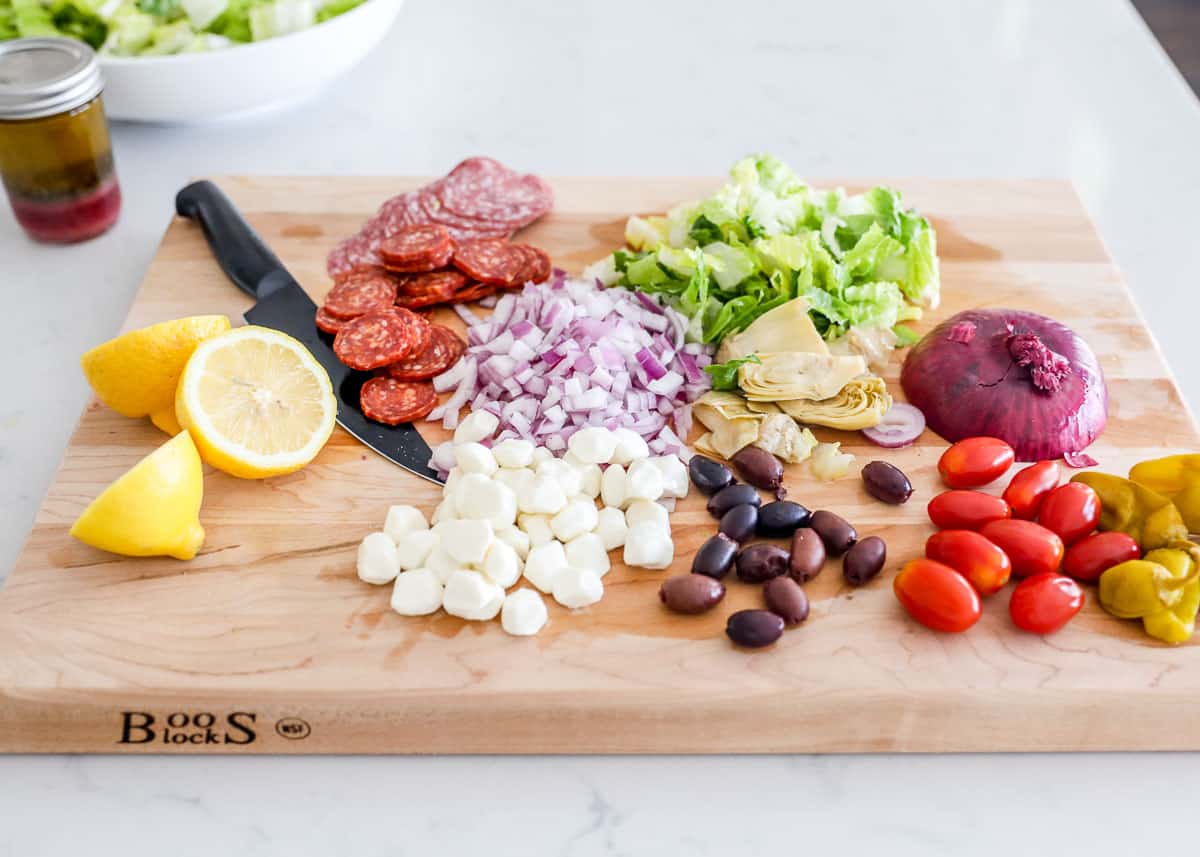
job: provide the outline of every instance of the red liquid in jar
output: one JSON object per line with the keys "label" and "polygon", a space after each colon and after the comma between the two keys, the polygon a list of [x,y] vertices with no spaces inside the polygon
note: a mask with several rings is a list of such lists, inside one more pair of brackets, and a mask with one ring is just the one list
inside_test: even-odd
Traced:
{"label": "red liquid in jar", "polygon": [[36,240],[51,243],[73,243],[97,236],[108,230],[117,220],[121,203],[120,189],[115,176],[111,176],[101,184],[85,194],[64,199],[42,200],[23,198],[10,194],[10,201],[15,217],[28,234]]}

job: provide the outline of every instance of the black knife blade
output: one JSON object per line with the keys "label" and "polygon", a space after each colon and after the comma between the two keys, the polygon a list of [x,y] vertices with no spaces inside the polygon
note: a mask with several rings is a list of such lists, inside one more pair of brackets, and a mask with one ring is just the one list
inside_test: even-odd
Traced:
{"label": "black knife blade", "polygon": [[233,283],[258,302],[244,314],[248,322],[284,332],[303,343],[329,374],[338,403],[337,422],[348,432],[377,453],[419,477],[441,484],[435,471],[428,467],[431,449],[412,424],[389,426],[366,420],[358,405],[360,388],[371,375],[351,370],[336,357],[331,346],[331,338],[316,329],[314,318],[317,307],[256,232],[246,222],[224,193],[211,181],[201,180],[187,185],[176,195],[176,211],[199,224],[219,265]]}

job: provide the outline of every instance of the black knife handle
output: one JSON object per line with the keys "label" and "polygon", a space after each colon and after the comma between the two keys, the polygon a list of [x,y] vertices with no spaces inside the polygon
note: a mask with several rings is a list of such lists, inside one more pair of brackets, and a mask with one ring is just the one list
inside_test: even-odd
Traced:
{"label": "black knife handle", "polygon": [[[188,185],[178,192],[175,203],[178,214],[199,223],[214,255],[227,276],[240,288],[252,297],[263,299],[275,286],[290,280],[282,264],[261,238],[245,220],[225,194],[209,180],[199,180]],[[269,275],[276,272],[283,276],[267,279]]]}

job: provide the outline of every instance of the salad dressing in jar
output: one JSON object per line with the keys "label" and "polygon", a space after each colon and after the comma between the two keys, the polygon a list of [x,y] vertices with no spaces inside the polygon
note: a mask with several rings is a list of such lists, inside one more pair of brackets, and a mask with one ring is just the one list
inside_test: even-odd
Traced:
{"label": "salad dressing in jar", "polygon": [[95,54],[85,43],[59,38],[29,38],[0,43],[0,174],[16,219],[31,238],[42,242],[67,243],[89,239],[107,231],[117,220],[121,200],[101,96],[102,82]]}

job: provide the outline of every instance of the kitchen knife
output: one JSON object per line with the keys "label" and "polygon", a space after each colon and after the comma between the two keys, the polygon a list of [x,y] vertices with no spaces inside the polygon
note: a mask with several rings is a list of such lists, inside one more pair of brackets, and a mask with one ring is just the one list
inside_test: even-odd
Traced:
{"label": "kitchen knife", "polygon": [[176,196],[176,211],[182,216],[198,222],[221,268],[232,282],[258,302],[243,315],[248,322],[282,331],[303,343],[328,373],[338,400],[337,421],[345,430],[379,454],[417,476],[441,484],[435,471],[428,466],[431,450],[412,424],[389,426],[366,420],[358,405],[360,388],[371,375],[352,370],[337,358],[327,337],[316,329],[314,318],[317,307],[259,236],[242,217],[224,193],[210,181],[202,180],[185,186]]}

